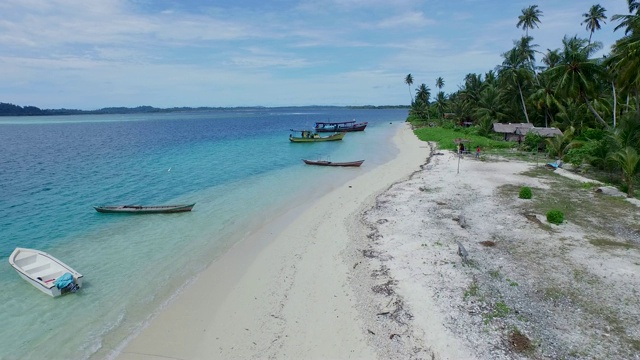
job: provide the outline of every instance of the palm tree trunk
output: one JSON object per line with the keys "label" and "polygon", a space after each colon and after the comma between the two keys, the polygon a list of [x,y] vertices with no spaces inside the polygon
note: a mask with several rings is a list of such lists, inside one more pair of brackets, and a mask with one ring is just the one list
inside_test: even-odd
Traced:
{"label": "palm tree trunk", "polygon": [[638,87],[636,86],[633,90],[636,94],[636,111],[639,115],[640,113],[640,100],[638,98]]}
{"label": "palm tree trunk", "polygon": [[613,81],[612,82],[613,103],[613,126],[615,129],[616,125],[617,105],[617,98],[616,94],[615,85]]}
{"label": "palm tree trunk", "polygon": [[592,106],[588,99],[584,93],[581,93],[582,97],[586,104],[588,108],[594,115],[599,122],[607,129],[609,128],[609,126],[602,118]]}
{"label": "palm tree trunk", "polygon": [[526,106],[523,95],[521,87],[519,83],[517,83],[521,100],[523,108],[523,112],[525,116],[527,123],[530,123],[529,118],[527,112]]}

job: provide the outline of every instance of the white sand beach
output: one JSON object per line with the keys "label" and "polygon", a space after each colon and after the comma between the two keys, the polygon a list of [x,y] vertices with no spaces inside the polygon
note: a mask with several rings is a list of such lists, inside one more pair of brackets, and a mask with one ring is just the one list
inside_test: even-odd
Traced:
{"label": "white sand beach", "polygon": [[353,291],[349,284],[349,268],[342,255],[350,240],[350,229],[363,205],[373,203],[376,195],[420,168],[427,158],[430,150],[427,144],[419,141],[406,124],[393,140],[400,151],[395,159],[364,174],[331,192],[306,209],[295,209],[278,224],[253,234],[208,268],[176,299],[172,302],[137,336],[120,352],[119,359],[252,359],[262,358],[293,359],[373,359],[377,356],[367,341],[356,305]]}
{"label": "white sand beach", "polygon": [[[636,206],[580,185],[585,179],[575,175],[569,179],[529,163],[511,160],[467,157],[460,160],[450,151],[438,152],[433,145],[419,141],[407,125],[393,139],[399,150],[397,158],[358,177],[306,207],[294,209],[279,222],[252,234],[206,270],[120,351],[118,359],[484,359],[567,358],[639,358],[640,306],[637,294],[640,289],[640,236],[633,226],[639,220]],[[530,201],[517,198],[519,187],[530,186],[537,197],[557,190],[559,195],[571,193],[564,206],[585,204],[590,214],[603,209],[621,208],[613,217],[569,218],[561,225],[550,225]],[[462,246],[467,255],[464,259],[459,254]]]}

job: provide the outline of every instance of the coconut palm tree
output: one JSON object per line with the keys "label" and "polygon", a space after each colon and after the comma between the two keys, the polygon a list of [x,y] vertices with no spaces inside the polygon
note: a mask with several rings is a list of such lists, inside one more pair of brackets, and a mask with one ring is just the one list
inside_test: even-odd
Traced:
{"label": "coconut palm tree", "polygon": [[436,108],[441,119],[442,118],[444,117],[444,113],[446,109],[447,105],[447,100],[444,92],[443,91],[439,91],[436,96],[435,103]]}
{"label": "coconut palm tree", "polygon": [[522,14],[518,18],[517,28],[521,27],[526,33],[527,38],[528,36],[528,29],[532,29],[535,27],[537,28],[540,22],[540,17],[542,17],[542,11],[538,9],[538,5],[532,5],[527,8],[522,9]]}
{"label": "coconut palm tree", "polygon": [[411,74],[409,73],[405,78],[405,83],[409,86],[409,90],[411,98],[412,104],[414,100],[411,91],[411,86],[413,83],[413,78]]}
{"label": "coconut palm tree", "polygon": [[607,23],[603,20],[607,19],[606,14],[605,16],[606,9],[601,6],[602,5],[597,4],[592,6],[588,12],[583,14],[583,16],[585,19],[582,23],[584,26],[586,23],[586,29],[590,32],[589,39],[589,44],[591,43],[591,39],[593,34],[595,30],[600,30],[601,26],[600,22]]}
{"label": "coconut palm tree", "polygon": [[607,123],[598,113],[592,105],[589,96],[595,95],[595,91],[599,81],[607,78],[606,68],[598,61],[589,59],[590,55],[601,48],[601,44],[597,42],[591,44],[587,44],[587,40],[575,37],[570,38],[566,36],[563,40],[563,50],[561,54],[561,63],[552,68],[547,71],[551,80],[557,82],[558,91],[568,96],[575,96],[584,101],[589,109],[595,117],[606,129],[610,126]]}
{"label": "coconut palm tree", "polygon": [[561,59],[560,54],[560,49],[557,49],[553,50],[547,49],[547,52],[542,59],[542,61],[547,67],[548,68],[552,68],[559,63]]}
{"label": "coconut palm tree", "polygon": [[429,105],[429,101],[431,94],[429,87],[424,84],[419,85],[421,86],[416,90],[416,98],[415,102],[417,103],[419,102],[425,105],[427,110],[426,112],[427,114],[427,118],[430,119],[430,117],[428,109]]}
{"label": "coconut palm tree", "polygon": [[444,86],[444,81],[442,77],[438,77],[436,80],[435,85],[440,91]]}
{"label": "coconut palm tree", "polygon": [[634,189],[635,179],[640,169],[640,155],[635,148],[628,146],[623,149],[613,154],[612,159],[621,167],[623,180],[627,185],[627,197],[634,197]]}
{"label": "coconut palm tree", "polygon": [[475,115],[478,119],[478,125],[479,127],[478,134],[485,136],[489,134],[493,127],[493,123],[498,122],[508,117],[507,116],[504,111],[504,102],[502,101],[500,92],[495,86],[489,85],[483,90],[479,101],[475,110]]}
{"label": "coconut palm tree", "polygon": [[520,97],[523,113],[527,123],[530,123],[529,117],[527,111],[525,100],[523,93],[523,84],[531,79],[533,72],[529,67],[530,63],[521,56],[521,52],[518,48],[514,48],[503,54],[504,60],[502,64],[497,67],[500,80],[516,88]]}

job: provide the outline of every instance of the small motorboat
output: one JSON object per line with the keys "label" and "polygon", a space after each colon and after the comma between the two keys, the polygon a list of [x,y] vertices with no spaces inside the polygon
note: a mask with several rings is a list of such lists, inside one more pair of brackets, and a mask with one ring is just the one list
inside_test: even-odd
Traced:
{"label": "small motorboat", "polygon": [[195,204],[196,203],[191,204],[172,205],[156,206],[151,206],[129,205],[105,206],[94,206],[95,210],[101,213],[115,213],[138,214],[151,214],[166,213],[187,212],[191,211]]}
{"label": "small motorboat", "polygon": [[310,165],[329,166],[350,167],[358,167],[365,161],[363,160],[354,161],[348,162],[335,162],[324,160],[311,160],[303,159],[303,162]]}
{"label": "small motorboat", "polygon": [[72,268],[49,254],[38,250],[22,248],[16,248],[9,257],[9,262],[22,278],[46,294],[55,297],[71,292],[76,292],[82,285],[83,276]]}

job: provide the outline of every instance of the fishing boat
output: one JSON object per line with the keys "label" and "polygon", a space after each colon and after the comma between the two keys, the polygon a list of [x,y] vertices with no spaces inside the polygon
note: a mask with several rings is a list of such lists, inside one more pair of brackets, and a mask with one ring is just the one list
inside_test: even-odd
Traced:
{"label": "fishing boat", "polygon": [[339,122],[316,122],[314,125],[314,130],[317,132],[345,132],[364,131],[369,122],[364,122],[358,123],[354,120],[355,121]]}
{"label": "fishing boat", "polygon": [[303,159],[303,162],[310,165],[329,166],[350,167],[359,167],[365,161],[363,160],[354,161],[348,162],[335,162],[324,160],[311,160]]}
{"label": "fishing boat", "polygon": [[56,297],[66,293],[77,291],[82,285],[83,276],[66,264],[45,252],[33,249],[20,248],[16,248],[9,257],[9,262],[22,278],[41,291],[50,296]]}
{"label": "fishing boat", "polygon": [[304,130],[292,130],[290,131],[296,132],[300,132],[300,136],[295,136],[292,134],[290,134],[289,139],[291,142],[314,142],[331,141],[342,140],[346,133],[344,132],[337,133],[326,136],[321,136],[314,131]]}
{"label": "fishing boat", "polygon": [[166,213],[187,212],[191,211],[195,204],[196,203],[191,204],[172,205],[156,206],[151,206],[129,205],[105,206],[94,206],[95,210],[101,213],[114,213],[137,214],[151,214]]}

